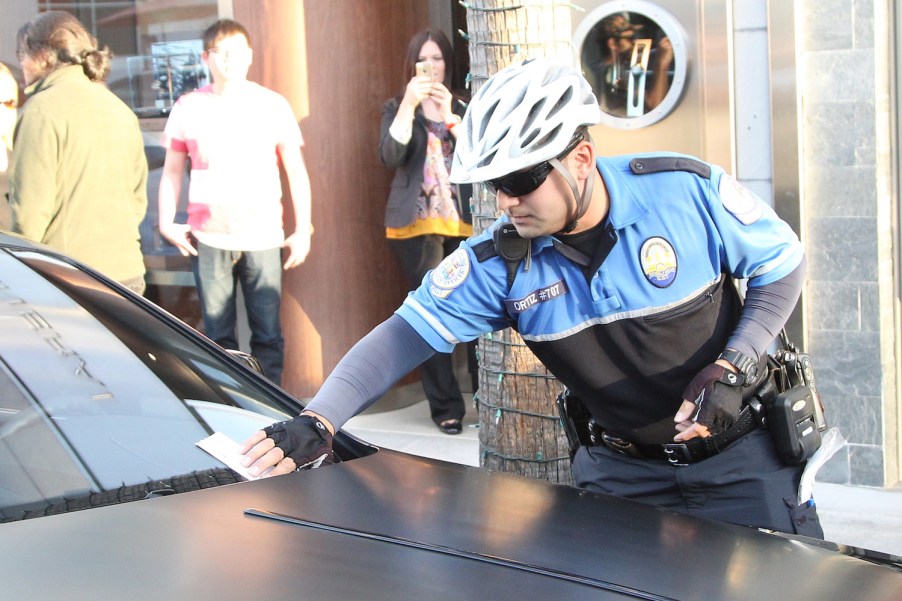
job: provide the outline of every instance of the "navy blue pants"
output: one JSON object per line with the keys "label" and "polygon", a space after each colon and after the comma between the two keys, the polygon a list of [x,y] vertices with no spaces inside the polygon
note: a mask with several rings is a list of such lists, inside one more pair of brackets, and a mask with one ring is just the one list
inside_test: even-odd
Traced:
{"label": "navy blue pants", "polygon": [[776,455],[768,431],[759,429],[743,437],[718,454],[700,462],[686,466],[673,466],[662,460],[635,459],[605,447],[580,447],[574,458],[572,469],[576,485],[587,490],[606,493],[700,517],[823,539],[823,533],[814,504],[797,506],[798,489],[803,466],[785,466]]}

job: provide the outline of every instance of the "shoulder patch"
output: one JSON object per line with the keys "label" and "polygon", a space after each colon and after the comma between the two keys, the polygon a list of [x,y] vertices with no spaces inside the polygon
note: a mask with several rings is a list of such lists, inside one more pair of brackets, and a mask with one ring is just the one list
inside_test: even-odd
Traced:
{"label": "shoulder patch", "polygon": [[430,292],[434,297],[445,298],[465,281],[470,272],[470,263],[469,256],[465,249],[459,248],[449,255],[435,268],[430,273]]}
{"label": "shoulder patch", "polygon": [[684,171],[689,172],[709,180],[711,176],[711,166],[699,160],[687,157],[683,157],[661,156],[662,157],[649,157],[632,159],[629,164],[632,172],[636,175],[650,174],[671,171]]}
{"label": "shoulder patch", "polygon": [[754,193],[731,176],[725,174],[721,177],[718,191],[724,208],[744,225],[751,225],[760,219],[763,215],[763,201]]}

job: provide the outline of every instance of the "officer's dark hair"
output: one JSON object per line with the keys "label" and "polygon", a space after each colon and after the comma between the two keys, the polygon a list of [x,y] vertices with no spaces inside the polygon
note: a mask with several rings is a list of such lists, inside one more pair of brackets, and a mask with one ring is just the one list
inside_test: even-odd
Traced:
{"label": "officer's dark hair", "polygon": [[574,140],[578,137],[581,137],[581,139],[586,141],[593,142],[589,134],[589,127],[586,125],[579,125],[574,132],[570,140]]}

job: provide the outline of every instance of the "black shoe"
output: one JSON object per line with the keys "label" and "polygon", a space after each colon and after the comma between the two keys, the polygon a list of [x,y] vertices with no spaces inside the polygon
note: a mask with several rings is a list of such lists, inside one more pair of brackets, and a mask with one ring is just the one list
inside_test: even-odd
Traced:
{"label": "black shoe", "polygon": [[451,435],[458,434],[462,432],[462,421],[459,419],[449,419],[451,420],[446,420],[438,424],[437,423],[438,427],[443,433]]}

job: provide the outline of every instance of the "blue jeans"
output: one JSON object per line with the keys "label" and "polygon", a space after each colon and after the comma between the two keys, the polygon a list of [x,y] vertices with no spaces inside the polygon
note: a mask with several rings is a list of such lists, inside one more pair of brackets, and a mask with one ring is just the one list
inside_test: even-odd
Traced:
{"label": "blue jeans", "polygon": [[222,347],[228,349],[238,349],[236,300],[237,286],[240,282],[251,333],[250,345],[252,354],[259,360],[267,377],[277,384],[281,383],[284,343],[281,331],[280,312],[282,269],[280,248],[257,251],[230,251],[211,247],[197,242],[198,256],[192,258],[192,265],[201,305],[205,334]]}

